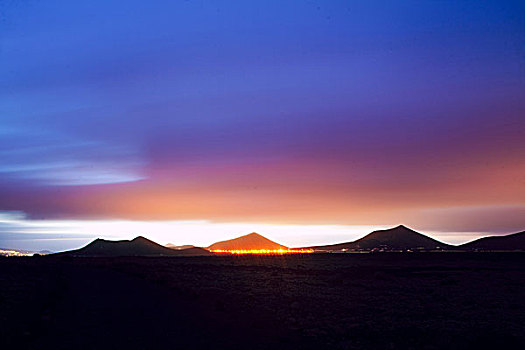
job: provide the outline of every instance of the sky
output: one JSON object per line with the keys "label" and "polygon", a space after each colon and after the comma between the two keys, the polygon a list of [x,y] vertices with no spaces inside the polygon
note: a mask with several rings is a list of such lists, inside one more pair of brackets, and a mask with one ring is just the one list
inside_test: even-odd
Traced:
{"label": "sky", "polygon": [[0,248],[65,250],[79,247],[96,237],[132,238],[139,233],[163,243],[208,245],[212,242],[256,231],[290,246],[333,243],[357,239],[374,229],[403,224],[450,243],[461,243],[484,235],[512,233],[525,230],[525,4],[521,1],[155,1],[21,1],[0,1]]}

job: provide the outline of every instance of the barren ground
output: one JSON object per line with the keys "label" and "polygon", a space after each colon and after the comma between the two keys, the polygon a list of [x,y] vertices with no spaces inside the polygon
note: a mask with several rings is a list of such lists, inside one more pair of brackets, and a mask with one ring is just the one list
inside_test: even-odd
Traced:
{"label": "barren ground", "polygon": [[30,349],[180,348],[253,348],[408,349],[479,349],[488,348],[517,349],[525,345],[525,253],[448,253],[386,254],[321,254],[274,256],[245,256],[150,258],[64,258],[42,257],[0,259],[0,336],[4,345]]}

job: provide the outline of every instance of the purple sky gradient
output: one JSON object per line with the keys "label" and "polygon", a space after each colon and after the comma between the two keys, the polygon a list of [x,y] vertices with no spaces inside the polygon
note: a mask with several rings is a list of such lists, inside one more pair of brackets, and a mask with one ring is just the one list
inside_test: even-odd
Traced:
{"label": "purple sky gradient", "polygon": [[[211,1],[159,2],[129,1],[126,6],[112,1],[69,2],[49,1],[41,2],[3,2],[0,7],[0,211],[18,211],[26,214],[25,220],[191,220],[267,224],[368,225],[412,224],[421,230],[448,232],[508,233],[525,229],[525,8],[522,2],[502,1],[429,2],[417,1],[360,3],[344,1],[230,1],[219,4]],[[318,242],[327,243],[320,232]]]}

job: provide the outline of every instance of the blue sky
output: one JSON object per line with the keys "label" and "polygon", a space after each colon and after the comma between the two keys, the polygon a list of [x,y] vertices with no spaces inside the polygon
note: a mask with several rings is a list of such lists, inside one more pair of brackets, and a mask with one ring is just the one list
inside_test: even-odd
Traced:
{"label": "blue sky", "polygon": [[[404,223],[424,231],[449,233],[466,232],[464,239],[486,234],[519,231],[525,227],[525,143],[525,5],[517,1],[363,1],[197,1],[123,2],[5,1],[0,6],[0,211],[24,213],[22,221],[39,222],[82,221],[134,220],[149,222],[196,220],[200,222],[264,225],[331,225],[377,227]],[[17,230],[4,228],[0,233],[0,247],[4,237],[16,238]],[[339,240],[318,230],[317,243]]]}

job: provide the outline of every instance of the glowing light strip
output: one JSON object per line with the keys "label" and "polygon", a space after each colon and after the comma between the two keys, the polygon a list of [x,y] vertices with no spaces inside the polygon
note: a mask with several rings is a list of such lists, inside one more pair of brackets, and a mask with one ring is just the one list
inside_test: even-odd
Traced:
{"label": "glowing light strip", "polygon": [[214,250],[209,250],[214,253],[231,254],[241,255],[242,254],[253,254],[272,255],[276,254],[280,255],[285,254],[292,254],[309,253],[313,253],[314,251],[310,249],[299,250],[295,249],[285,249],[271,250],[267,249],[251,250],[227,250],[218,249]]}

